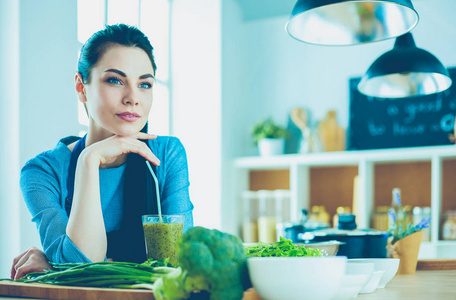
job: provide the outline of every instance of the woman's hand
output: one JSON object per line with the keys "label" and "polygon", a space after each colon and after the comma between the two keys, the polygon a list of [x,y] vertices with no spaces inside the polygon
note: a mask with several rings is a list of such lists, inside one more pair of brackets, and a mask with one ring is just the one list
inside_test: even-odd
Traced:
{"label": "woman's hand", "polygon": [[136,153],[144,157],[145,159],[158,166],[160,163],[159,159],[155,156],[145,142],[139,140],[151,140],[157,138],[157,136],[140,132],[131,136],[120,136],[116,135],[92,144],[85,149],[81,154],[85,158],[99,163],[99,166],[103,165],[107,166],[115,162],[120,156],[130,153]]}
{"label": "woman's hand", "polygon": [[31,272],[42,272],[46,269],[52,269],[52,265],[49,262],[45,254],[41,251],[34,247],[29,248],[29,249],[22,253],[13,260],[13,265],[11,271],[11,279],[15,280],[20,278]]}

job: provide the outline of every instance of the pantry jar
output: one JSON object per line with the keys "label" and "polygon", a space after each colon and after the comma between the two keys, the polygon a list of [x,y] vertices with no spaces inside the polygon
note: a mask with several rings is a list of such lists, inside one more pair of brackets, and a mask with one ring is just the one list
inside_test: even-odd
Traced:
{"label": "pantry jar", "polygon": [[445,220],[442,229],[442,239],[445,240],[456,240],[456,211],[452,210],[453,211],[447,211],[445,214]]}
{"label": "pantry jar", "polygon": [[327,211],[326,210],[325,206],[312,206],[311,212],[309,216],[309,220],[326,224],[330,225],[330,217]]}
{"label": "pantry jar", "polygon": [[389,216],[388,214],[390,207],[388,206],[378,206],[375,211],[373,218],[373,229],[375,229],[381,231],[387,231],[388,229],[388,220]]}
{"label": "pantry jar", "polygon": [[291,221],[291,213],[290,200],[291,194],[289,190],[279,189],[273,191],[274,201],[275,201],[276,225],[276,241],[280,240],[280,236],[285,237],[286,235],[285,229],[286,225],[284,224],[289,224]]}
{"label": "pantry jar", "polygon": [[254,243],[258,242],[258,222],[259,206],[259,202],[257,192],[253,191],[245,191],[242,193],[243,213],[243,242],[248,243]]}
{"label": "pantry jar", "polygon": [[277,241],[277,234],[276,227],[277,223],[276,212],[276,208],[274,195],[272,191],[264,190],[260,190],[257,192],[259,203],[258,228],[258,237],[260,242],[273,243]]}
{"label": "pantry jar", "polygon": [[[429,219],[431,216],[431,208],[429,207],[414,207],[413,210],[413,223],[414,225],[418,225],[423,219]],[[431,239],[431,234],[430,223],[429,226],[430,227],[422,229],[423,233],[423,241],[430,241]]]}

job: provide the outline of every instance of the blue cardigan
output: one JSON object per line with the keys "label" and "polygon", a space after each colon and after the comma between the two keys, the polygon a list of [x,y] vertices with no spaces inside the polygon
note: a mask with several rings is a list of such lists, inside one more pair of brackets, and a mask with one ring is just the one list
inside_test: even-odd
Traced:
{"label": "blue cardigan", "polygon": [[[20,186],[25,202],[39,231],[42,247],[49,260],[58,263],[81,262],[91,262],[88,258],[76,247],[66,234],[66,229],[68,218],[65,208],[65,198],[67,194],[67,183],[71,152],[64,143],[59,142],[54,149],[42,153],[27,162],[21,171]],[[193,206],[189,198],[189,188],[187,159],[184,147],[177,138],[160,136],[154,140],[148,140],[149,146],[161,163],[156,169],[156,174],[159,184],[162,214],[177,214],[185,216],[184,231],[193,226]],[[123,211],[123,178],[126,165],[124,164],[116,168],[100,169],[100,193],[103,216],[107,234],[120,228]]]}

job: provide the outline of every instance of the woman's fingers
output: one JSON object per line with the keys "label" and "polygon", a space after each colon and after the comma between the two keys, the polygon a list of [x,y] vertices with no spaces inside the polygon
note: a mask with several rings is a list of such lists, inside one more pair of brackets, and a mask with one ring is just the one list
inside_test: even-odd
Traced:
{"label": "woman's fingers", "polygon": [[142,156],[149,161],[155,165],[158,166],[160,165],[160,161],[151,150],[147,145],[147,144],[141,141],[134,139],[128,139],[124,145],[127,149],[124,149],[128,152],[131,153],[135,153]]}
{"label": "woman's fingers", "polygon": [[155,139],[158,136],[144,133],[138,133],[134,135],[126,137],[120,136],[113,136],[105,140],[95,143],[84,150],[90,157],[96,158],[100,165],[108,165],[114,162],[119,156],[130,153],[135,153],[142,156],[153,164],[158,166],[161,162],[159,160],[144,141],[145,140]]}
{"label": "woman's fingers", "polygon": [[36,267],[35,269],[29,259],[25,263],[18,268],[16,270],[15,277],[12,279],[16,280],[21,278],[27,274],[31,272],[38,272],[43,270],[44,269],[38,270]]}
{"label": "woman's fingers", "polygon": [[43,252],[34,247],[32,247],[22,253],[13,260],[13,265],[11,271],[11,279],[18,279],[22,277],[31,272],[41,272],[45,269],[49,269],[53,267],[50,265],[46,256]]}
{"label": "woman's fingers", "polygon": [[28,258],[28,255],[29,251],[34,247],[32,247],[23,252],[19,255],[13,259],[13,264],[11,270],[11,279],[14,279],[16,275],[16,270],[21,267],[21,265],[25,263]]}
{"label": "woman's fingers", "polygon": [[143,133],[144,132],[140,132],[135,136],[139,139],[143,139],[152,140],[157,138],[158,136],[153,134]]}

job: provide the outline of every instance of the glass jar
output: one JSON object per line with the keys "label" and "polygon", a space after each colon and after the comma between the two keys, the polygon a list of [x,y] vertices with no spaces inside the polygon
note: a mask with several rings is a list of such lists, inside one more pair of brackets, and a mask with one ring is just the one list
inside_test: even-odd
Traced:
{"label": "glass jar", "polygon": [[378,206],[375,211],[373,218],[373,229],[375,229],[381,231],[387,231],[389,226],[388,222],[389,214],[388,214],[390,207],[386,206]]}
{"label": "glass jar", "polygon": [[[413,210],[413,223],[415,226],[419,224],[423,219],[429,219],[431,216],[431,208],[429,207],[414,207]],[[430,227],[422,229],[423,233],[423,237],[422,241],[429,241],[431,240],[431,236],[430,223],[429,226]]]}
{"label": "glass jar", "polygon": [[444,223],[442,227],[442,239],[445,240],[456,240],[456,211],[447,211],[445,214],[445,219]]}
{"label": "glass jar", "polygon": [[408,205],[405,205],[403,208],[403,212],[404,210],[406,221],[405,219],[406,224],[413,224],[414,219],[413,216],[413,210],[412,206]]}
{"label": "glass jar", "polygon": [[258,242],[258,215],[259,211],[258,202],[258,194],[254,191],[245,191],[242,193],[243,213],[243,242],[248,243],[254,243]]}
{"label": "glass jar", "polygon": [[289,190],[278,189],[273,191],[273,194],[275,202],[276,224],[277,222],[276,229],[276,240],[279,241],[281,236],[284,237],[286,236],[285,228],[285,224],[289,224],[291,221],[291,211],[290,202],[291,195]]}
{"label": "glass jar", "polygon": [[256,193],[258,193],[259,205],[258,228],[258,238],[260,242],[269,243],[273,243],[277,241],[277,234],[276,227],[277,223],[276,214],[276,208],[274,195],[272,191],[264,190],[260,190]]}
{"label": "glass jar", "polygon": [[309,220],[310,220],[321,223],[328,224],[330,223],[330,218],[329,214],[326,210],[325,206],[312,206],[311,212],[309,216]]}

